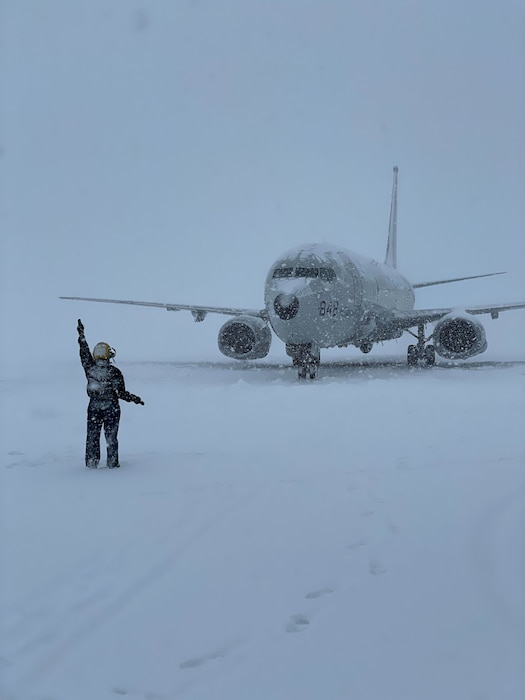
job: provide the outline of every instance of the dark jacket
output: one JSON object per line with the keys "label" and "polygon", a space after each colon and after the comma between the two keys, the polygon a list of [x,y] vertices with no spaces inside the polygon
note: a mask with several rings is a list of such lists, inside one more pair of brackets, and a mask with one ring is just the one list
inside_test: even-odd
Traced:
{"label": "dark jacket", "polygon": [[113,402],[118,403],[119,399],[129,402],[140,403],[140,398],[126,391],[124,379],[122,372],[107,360],[95,360],[92,355],[87,342],[84,336],[80,336],[78,340],[80,357],[87,379],[87,393],[92,401],[108,403]]}

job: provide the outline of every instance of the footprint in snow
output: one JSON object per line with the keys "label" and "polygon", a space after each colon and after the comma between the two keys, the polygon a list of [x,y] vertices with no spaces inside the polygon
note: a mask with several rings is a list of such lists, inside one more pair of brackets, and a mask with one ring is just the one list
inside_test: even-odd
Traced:
{"label": "footprint in snow", "polygon": [[309,624],[309,619],[305,615],[299,614],[293,614],[290,618],[285,628],[287,633],[296,633],[304,631]]}
{"label": "footprint in snow", "polygon": [[385,568],[378,562],[374,560],[370,560],[369,565],[369,573],[373,575],[380,575],[386,573],[386,568]]}
{"label": "footprint in snow", "polygon": [[389,531],[394,535],[398,534],[400,530],[399,526],[392,522],[389,522],[387,526]]}
{"label": "footprint in snow", "polygon": [[313,591],[305,595],[305,598],[310,599],[316,599],[329,594],[334,593],[334,589],[328,587],[326,588],[321,589],[314,591]]}
{"label": "footprint in snow", "polygon": [[179,664],[180,669],[196,668],[204,665],[207,661],[219,659],[225,656],[224,652],[219,651],[208,654],[201,657],[196,657],[185,661]]}

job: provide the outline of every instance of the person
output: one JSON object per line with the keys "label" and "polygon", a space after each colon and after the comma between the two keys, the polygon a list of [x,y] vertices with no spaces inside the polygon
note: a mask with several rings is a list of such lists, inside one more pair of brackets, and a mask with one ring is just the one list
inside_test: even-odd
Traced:
{"label": "person", "polygon": [[90,399],[87,411],[87,429],[85,463],[88,468],[97,468],[100,460],[100,442],[101,430],[103,426],[107,445],[107,467],[116,468],[120,467],[118,452],[118,432],[120,417],[120,410],[119,399],[129,402],[144,405],[142,399],[126,390],[122,372],[110,362],[117,352],[105,342],[96,343],[92,354],[84,334],[84,327],[82,322],[79,318],[77,327],[80,359],[87,378],[87,393]]}

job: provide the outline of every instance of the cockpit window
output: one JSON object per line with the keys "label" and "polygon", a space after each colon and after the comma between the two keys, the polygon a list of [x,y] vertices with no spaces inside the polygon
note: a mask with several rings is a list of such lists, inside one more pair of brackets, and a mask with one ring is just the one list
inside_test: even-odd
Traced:
{"label": "cockpit window", "polygon": [[276,268],[273,274],[273,278],[319,278],[325,281],[332,281],[336,279],[336,272],[331,268],[303,267],[295,267],[297,268],[288,267],[282,268]]}
{"label": "cockpit window", "polygon": [[332,281],[336,279],[336,275],[334,270],[330,268],[320,268],[319,270],[319,274],[320,278],[326,281]]}
{"label": "cockpit window", "polygon": [[294,275],[294,268],[276,268],[273,274],[273,278],[286,278],[293,277]]}
{"label": "cockpit window", "polygon": [[319,268],[296,267],[295,270],[295,277],[313,278],[317,278],[319,275]]}

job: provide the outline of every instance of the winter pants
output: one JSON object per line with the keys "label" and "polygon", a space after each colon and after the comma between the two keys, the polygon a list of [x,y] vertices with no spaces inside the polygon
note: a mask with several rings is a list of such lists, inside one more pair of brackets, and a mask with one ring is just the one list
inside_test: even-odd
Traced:
{"label": "winter pants", "polygon": [[102,426],[104,428],[104,432],[107,444],[107,466],[111,468],[119,466],[118,448],[118,439],[117,439],[120,417],[120,407],[118,401],[104,402],[100,402],[91,400],[88,407],[87,418],[86,461],[86,466],[97,466],[100,460],[100,438]]}

